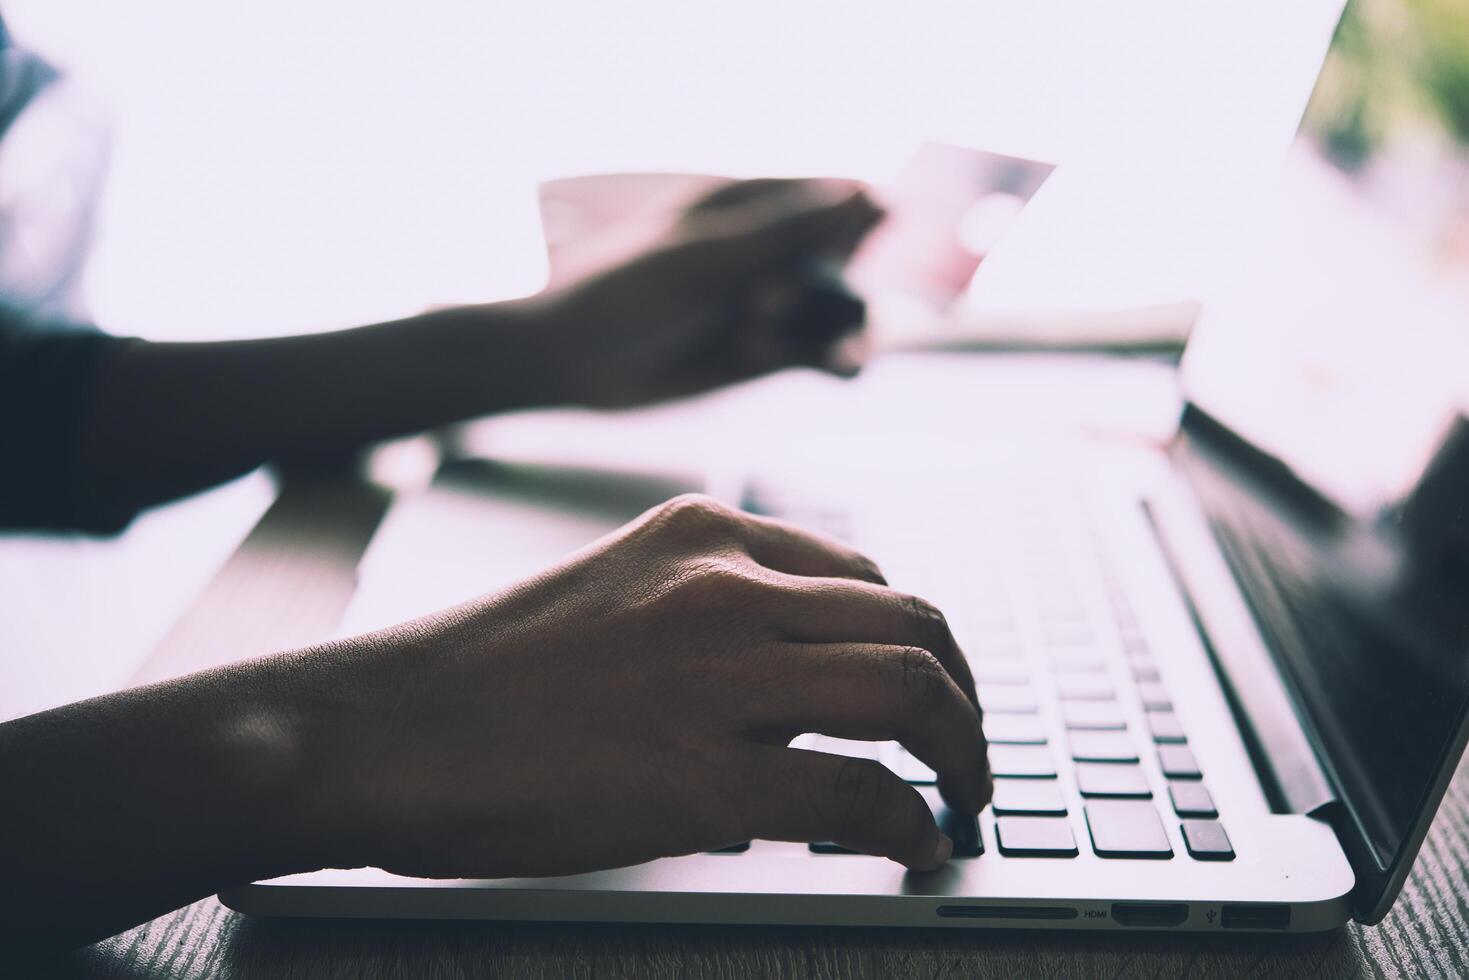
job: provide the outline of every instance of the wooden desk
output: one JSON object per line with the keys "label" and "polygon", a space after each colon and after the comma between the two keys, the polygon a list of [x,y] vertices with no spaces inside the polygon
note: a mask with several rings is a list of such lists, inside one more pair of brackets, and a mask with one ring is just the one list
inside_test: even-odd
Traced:
{"label": "wooden desk", "polygon": [[1458,773],[1406,888],[1387,920],[1370,930],[1353,924],[1332,933],[1301,937],[1106,936],[1037,932],[545,924],[357,922],[252,919],[227,910],[211,898],[78,953],[43,976],[113,978],[353,978],[509,976],[522,977],[631,977],[1015,978],[1019,977],[1230,978],[1462,977],[1469,973],[1469,880],[1469,766]]}
{"label": "wooden desk", "polygon": [[[1410,880],[1387,921],[1372,930],[1353,925],[1333,933],[1303,937],[1203,937],[1176,935],[1089,935],[1048,932],[466,923],[343,922],[252,919],[225,909],[211,898],[71,955],[37,974],[44,977],[321,978],[508,976],[685,977],[1095,977],[1452,977],[1469,975],[1469,771],[1463,766],[1450,789]],[[287,484],[281,496],[157,650],[142,674],[161,676],[198,666],[189,658],[230,638],[232,656],[246,656],[315,640],[335,622],[353,592],[353,568],[386,502],[385,495],[352,479],[327,478]],[[300,616],[265,615],[308,592],[314,604]]]}

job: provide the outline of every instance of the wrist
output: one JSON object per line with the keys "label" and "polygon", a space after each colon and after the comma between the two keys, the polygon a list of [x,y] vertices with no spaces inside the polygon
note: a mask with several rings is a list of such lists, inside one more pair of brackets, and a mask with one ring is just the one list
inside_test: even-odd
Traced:
{"label": "wrist", "polygon": [[202,730],[211,732],[212,755],[237,789],[233,806],[234,840],[248,843],[240,857],[250,863],[254,879],[364,864],[356,819],[361,818],[349,786],[360,768],[353,763],[353,752],[361,738],[363,710],[352,685],[323,667],[338,661],[328,648],[270,656],[224,673],[228,683]]}
{"label": "wrist", "polygon": [[571,293],[563,288],[495,306],[501,315],[506,345],[502,348],[521,372],[521,378],[534,388],[524,393],[525,407],[568,407],[585,405],[588,385],[585,338],[576,336],[581,316],[575,311]]}
{"label": "wrist", "polygon": [[[554,406],[564,402],[563,365],[566,345],[557,336],[560,321],[553,310],[537,296],[529,299],[441,308],[386,326],[411,328],[413,349],[406,365],[400,366],[399,380],[406,378],[410,391],[405,400],[410,404],[429,402],[439,406],[434,413],[442,418],[431,425],[513,410]],[[414,352],[422,352],[422,366],[414,363]]]}

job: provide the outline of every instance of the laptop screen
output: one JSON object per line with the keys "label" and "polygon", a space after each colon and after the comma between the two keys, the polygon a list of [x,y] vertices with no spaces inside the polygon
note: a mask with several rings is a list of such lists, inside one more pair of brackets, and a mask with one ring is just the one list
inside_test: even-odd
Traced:
{"label": "laptop screen", "polygon": [[1461,734],[1469,681],[1469,597],[1408,559],[1394,503],[1410,492],[1469,399],[1469,6],[1457,0],[1352,0],[1337,28],[1299,129],[1231,297],[1209,309],[1185,357],[1184,376],[1191,402],[1255,449],[1279,461],[1303,484],[1265,507],[1269,494],[1221,492],[1219,482],[1195,480],[1206,508],[1346,803],[1348,823],[1386,883],[1416,848],[1421,823]]}
{"label": "laptop screen", "polygon": [[1279,181],[1267,194],[1259,227],[1230,296],[1210,308],[1190,346],[1184,370],[1192,399],[1243,436],[1281,458],[1314,486],[1355,512],[1373,507],[1408,488],[1455,414],[1469,399],[1469,214],[1469,6],[1452,0],[1354,0],[1344,12]]}

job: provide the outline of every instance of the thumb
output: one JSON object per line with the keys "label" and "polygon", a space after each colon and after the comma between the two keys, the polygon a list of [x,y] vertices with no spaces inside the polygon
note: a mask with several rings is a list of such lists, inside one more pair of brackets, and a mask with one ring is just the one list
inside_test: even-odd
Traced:
{"label": "thumb", "polygon": [[798,749],[770,748],[760,753],[757,772],[764,792],[756,794],[747,813],[749,837],[809,842],[830,841],[854,850],[891,859],[913,870],[933,870],[947,861],[952,854],[953,842],[939,830],[929,806],[918,792],[878,762]]}

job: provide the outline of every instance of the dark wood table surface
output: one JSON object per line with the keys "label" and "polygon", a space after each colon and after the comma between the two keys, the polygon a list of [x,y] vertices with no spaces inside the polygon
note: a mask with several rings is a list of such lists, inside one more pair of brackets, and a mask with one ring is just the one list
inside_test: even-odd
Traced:
{"label": "dark wood table surface", "polygon": [[[275,920],[238,915],[210,898],[48,964],[34,974],[41,977],[151,978],[516,977],[1126,977],[1469,977],[1469,766],[1460,768],[1404,892],[1388,918],[1374,929],[1351,925],[1331,933],[1299,937],[1071,934],[1055,931],[982,931],[647,925],[454,923]],[[232,636],[236,657],[309,642],[329,630],[353,591],[352,569],[387,502],[387,494],[347,477],[288,482],[275,505],[195,601],[139,674],[140,680],[194,669],[201,632],[209,634],[217,657],[219,636]]]}

